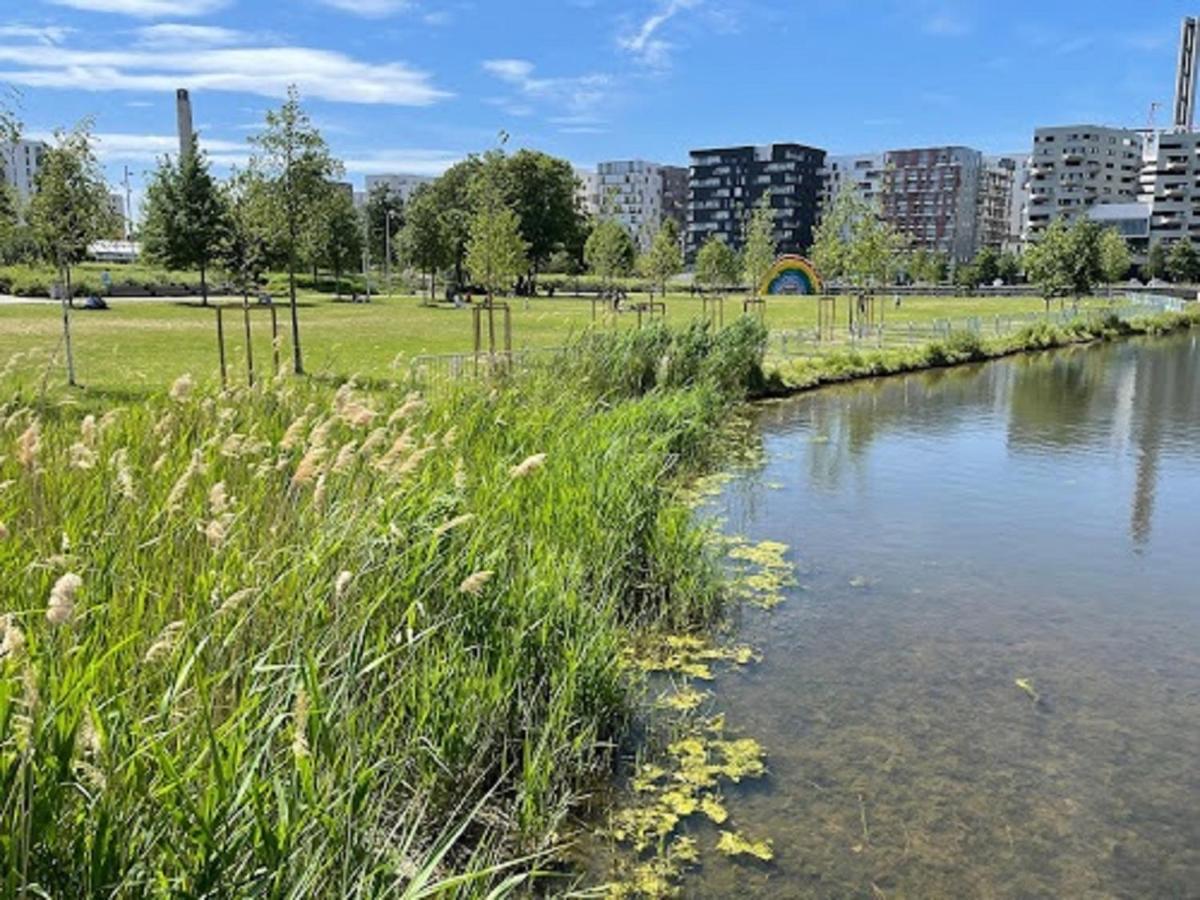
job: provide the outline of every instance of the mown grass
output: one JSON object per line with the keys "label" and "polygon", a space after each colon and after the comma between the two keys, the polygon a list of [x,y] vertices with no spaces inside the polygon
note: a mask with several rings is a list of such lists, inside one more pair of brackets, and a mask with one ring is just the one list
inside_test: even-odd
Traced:
{"label": "mown grass", "polygon": [[[73,317],[77,368],[83,385],[123,395],[160,389],[186,371],[204,380],[216,377],[217,353],[214,312],[189,303],[116,301],[108,312],[79,312]],[[356,373],[375,378],[396,377],[419,355],[469,352],[473,347],[470,311],[424,307],[416,297],[386,298],[367,305],[336,303],[325,295],[305,294],[300,315],[308,371],[342,379]],[[55,304],[0,304],[0,360],[18,352],[27,352],[26,365],[47,370],[53,380],[62,377],[61,313]],[[514,348],[562,347],[593,327],[591,301],[563,298],[512,301]],[[887,309],[888,323],[927,323],[935,319],[1021,315],[1045,309],[1041,301],[1029,298],[905,298],[901,310]],[[815,328],[817,313],[813,298],[779,298],[768,303],[766,323],[773,331]],[[244,378],[244,340],[240,309],[230,309],[225,318],[229,370]],[[252,312],[254,357],[260,372],[269,372],[272,361],[269,312],[257,308]],[[701,300],[686,295],[668,299],[668,322],[681,328],[703,316]],[[626,331],[636,329],[637,317],[627,314],[608,321],[603,327]],[[281,306],[277,310],[285,345],[282,356],[288,360],[288,309]],[[741,313],[740,301],[730,299],[726,307],[726,321],[732,323]]]}
{"label": "mown grass", "polygon": [[287,377],[223,393],[184,380],[129,405],[45,388],[17,358],[0,374],[0,609],[0,895],[65,897],[295,897],[478,896],[514,888],[561,841],[564,816],[595,777],[603,777],[629,713],[634,679],[620,660],[628,640],[647,629],[688,629],[711,621],[723,602],[718,575],[676,486],[713,458],[722,421],[748,388],[760,382],[765,332],[745,319],[718,336],[701,329],[595,336],[557,367],[493,384],[469,384],[437,399]]}
{"label": "mown grass", "polygon": [[967,331],[954,331],[945,339],[911,347],[866,350],[848,349],[782,362],[772,367],[771,392],[789,393],[852,380],[983,361],[1022,352],[1041,350],[1138,335],[1159,335],[1200,325],[1200,306],[1193,305],[1184,312],[1149,315],[1125,321],[1115,317],[1078,319],[1061,326],[1043,322],[1024,327],[1009,335],[989,338]]}

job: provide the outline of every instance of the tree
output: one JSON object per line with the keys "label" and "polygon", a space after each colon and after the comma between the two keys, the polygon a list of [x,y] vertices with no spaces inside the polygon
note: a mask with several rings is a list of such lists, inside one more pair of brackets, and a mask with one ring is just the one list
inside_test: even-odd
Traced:
{"label": "tree", "polygon": [[825,279],[845,278],[862,287],[887,284],[900,272],[903,262],[904,238],[890,223],[885,222],[878,206],[867,202],[852,188],[844,188],[837,196],[816,231],[812,253],[814,262]]}
{"label": "tree", "polygon": [[249,293],[255,289],[268,267],[270,258],[271,224],[269,220],[271,210],[265,183],[252,169],[233,172],[223,187],[223,201],[226,211],[226,225],[218,250],[217,260],[243,297],[244,304],[248,304]]}
{"label": "tree", "polygon": [[70,311],[73,305],[71,267],[85,258],[88,246],[112,231],[115,223],[109,201],[108,189],[93,149],[90,122],[83,122],[70,132],[57,131],[54,144],[43,155],[37,177],[37,189],[31,204],[30,220],[43,255],[55,265],[64,288],[62,299],[63,333],[69,385],[76,385],[70,326]]}
{"label": "tree", "polygon": [[529,258],[534,283],[554,252],[569,245],[580,226],[580,219],[576,206],[576,177],[570,163],[536,151],[522,150],[501,162],[506,171],[507,200],[519,217],[521,233],[529,248]]}
{"label": "tree", "polygon": [[633,266],[636,252],[633,242],[625,228],[617,221],[609,219],[599,222],[594,228],[585,245],[584,258],[589,271],[604,282],[606,290],[612,290],[617,279],[628,275]]}
{"label": "tree", "polygon": [[1144,267],[1144,275],[1150,280],[1164,280],[1169,277],[1168,260],[1168,248],[1166,244],[1160,241],[1154,243],[1150,249],[1147,261]]}
{"label": "tree", "polygon": [[1010,285],[1014,285],[1019,281],[1022,269],[1022,262],[1020,257],[1016,253],[1010,252],[1001,253],[998,263],[998,274],[1005,284]]}
{"label": "tree", "polygon": [[171,269],[183,270],[194,269],[199,271],[203,306],[208,304],[207,272],[217,254],[226,227],[226,213],[222,194],[210,172],[206,155],[200,151],[194,136],[190,149],[174,162],[169,158],[162,158],[147,187],[146,205],[142,227],[142,239],[146,255],[152,260]]}
{"label": "tree", "polygon": [[655,236],[649,249],[641,259],[641,268],[644,275],[649,278],[659,287],[660,295],[665,298],[669,281],[683,270],[683,259],[677,226],[673,220],[667,219]]}
{"label": "tree", "polygon": [[1089,219],[1078,219],[1072,226],[1060,219],[1053,222],[1040,239],[1026,254],[1026,271],[1031,281],[1041,288],[1048,310],[1051,299],[1085,295],[1091,292],[1093,285],[1102,277],[1100,251],[1100,227]]}
{"label": "tree", "polygon": [[713,290],[732,284],[737,279],[739,272],[737,254],[723,241],[713,234],[701,247],[697,254],[695,268],[695,279],[703,286]]}
{"label": "tree", "polygon": [[972,264],[977,278],[976,285],[992,286],[1000,277],[1000,255],[994,248],[984,247],[977,254]]}
{"label": "tree", "polygon": [[1115,228],[1108,228],[1101,234],[1099,250],[1100,260],[1100,267],[1103,279],[1109,286],[1110,296],[1112,285],[1125,279],[1132,265],[1132,257],[1127,242]]}
{"label": "tree", "polygon": [[432,184],[433,201],[440,211],[441,221],[440,231],[449,253],[454,271],[456,285],[463,286],[465,261],[474,207],[471,187],[483,164],[480,158],[474,156],[452,166]]}
{"label": "tree", "polygon": [[764,194],[752,212],[746,231],[746,239],[743,257],[743,277],[748,284],[751,296],[757,297],[763,282],[775,263],[777,255],[777,246],[774,235],[775,215],[769,195]]}
{"label": "tree", "polygon": [[1200,257],[1189,239],[1183,238],[1176,241],[1170,248],[1167,260],[1167,266],[1172,282],[1179,284],[1193,284],[1200,279]]}
{"label": "tree", "polygon": [[280,223],[280,234],[288,272],[294,371],[297,375],[304,373],[296,291],[296,273],[302,228],[318,210],[332,179],[341,175],[342,165],[333,159],[323,138],[301,106],[297,89],[292,85],[280,109],[267,111],[264,131],[251,140],[258,150],[254,161],[256,169],[265,173],[271,199]]}
{"label": "tree", "polygon": [[336,296],[340,298],[342,293],[342,274],[362,257],[364,243],[363,224],[354,205],[352,195],[342,190],[331,190],[325,200],[319,219],[322,230],[322,239],[319,246],[319,259],[334,272]]}
{"label": "tree", "polygon": [[973,291],[983,282],[978,265],[974,263],[962,263],[956,267],[954,274],[954,281],[957,286],[964,288],[969,291]]}
{"label": "tree", "polygon": [[401,256],[406,262],[419,270],[429,274],[430,284],[430,303],[436,302],[436,273],[453,263],[453,249],[447,239],[443,217],[438,207],[436,190],[429,186],[420,186],[408,202],[405,225],[400,235]]}
{"label": "tree", "polygon": [[380,183],[375,186],[368,195],[366,207],[369,252],[372,260],[385,260],[390,246],[391,254],[388,264],[394,264],[399,258],[399,250],[397,237],[405,224],[405,204],[401,195],[393,191],[388,183]]}
{"label": "tree", "polygon": [[503,200],[498,194],[483,198],[471,222],[466,258],[466,266],[473,280],[486,290],[490,305],[496,293],[507,291],[528,266],[528,245],[521,236],[519,218],[514,210],[504,204]]}

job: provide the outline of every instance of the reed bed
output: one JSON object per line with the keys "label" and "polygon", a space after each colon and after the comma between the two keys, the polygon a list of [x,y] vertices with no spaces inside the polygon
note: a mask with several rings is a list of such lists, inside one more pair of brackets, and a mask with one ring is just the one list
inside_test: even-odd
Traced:
{"label": "reed bed", "polygon": [[717,335],[698,327],[587,337],[578,352],[500,384],[463,385],[433,400],[395,389],[288,379],[220,394],[187,378],[133,406],[48,391],[13,359],[0,379],[0,894],[36,897],[337,897],[502,896],[553,865],[570,809],[611,764],[639,684],[622,653],[639,632],[701,627],[719,613],[723,594],[717,570],[677,488],[714,459],[722,425],[736,402],[760,382],[765,333],[747,319]]}

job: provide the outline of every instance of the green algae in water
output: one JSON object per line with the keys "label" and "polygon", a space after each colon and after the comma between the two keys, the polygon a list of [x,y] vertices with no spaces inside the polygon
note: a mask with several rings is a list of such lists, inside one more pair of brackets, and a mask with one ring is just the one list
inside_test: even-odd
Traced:
{"label": "green algae in water", "polygon": [[733,857],[740,856],[751,856],[765,862],[770,862],[774,856],[772,844],[769,840],[757,841],[752,841],[735,832],[723,831],[717,845],[717,850],[727,856]]}
{"label": "green algae in water", "polygon": [[738,539],[725,544],[731,547],[726,554],[733,564],[733,590],[736,596],[759,608],[772,609],[785,601],[785,588],[796,586],[794,565],[786,560],[785,556],[789,549],[788,545],[774,541],[764,541],[754,545],[744,539]]}

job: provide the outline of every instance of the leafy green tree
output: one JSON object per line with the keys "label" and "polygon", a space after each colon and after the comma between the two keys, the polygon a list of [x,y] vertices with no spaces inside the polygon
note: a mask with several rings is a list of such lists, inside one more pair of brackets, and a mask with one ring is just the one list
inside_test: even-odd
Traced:
{"label": "leafy green tree", "polygon": [[640,262],[640,267],[644,275],[652,280],[659,288],[660,295],[665,298],[669,281],[683,270],[683,258],[677,226],[673,220],[668,219],[656,234],[649,249],[643,256]]}
{"label": "leafy green tree", "polygon": [[223,187],[223,201],[226,211],[226,227],[219,245],[216,260],[242,295],[244,303],[248,303],[249,293],[254,290],[268,269],[271,251],[272,226],[270,221],[271,209],[266,185],[252,169],[234,171]]}
{"label": "leafy green tree", "polygon": [[956,285],[971,291],[975,290],[983,282],[978,265],[974,263],[964,263],[957,266],[954,273],[954,280]]}
{"label": "leafy green tree", "polygon": [[44,257],[54,264],[65,289],[62,299],[63,333],[69,385],[76,384],[70,325],[70,311],[73,305],[71,274],[72,267],[85,258],[88,246],[111,232],[115,226],[107,186],[93,149],[90,122],[83,122],[70,132],[58,131],[52,146],[44,153],[37,176],[36,189],[30,208],[31,225]]}
{"label": "leafy green tree", "polygon": [[301,105],[297,89],[291,85],[286,99],[279,109],[267,111],[264,131],[251,139],[257,150],[254,162],[256,169],[264,173],[279,226],[279,238],[288,271],[294,372],[299,375],[304,373],[296,289],[296,274],[301,246],[301,237],[306,225],[318,215],[332,180],[342,174],[342,165],[331,156],[325,141]]}
{"label": "leafy green tree", "polygon": [[445,243],[454,271],[456,285],[464,285],[464,270],[474,208],[471,186],[484,164],[480,157],[471,157],[454,165],[435,181],[431,187],[435,204],[440,211],[441,221],[439,232]]}
{"label": "leafy green tree", "polygon": [[210,172],[207,157],[199,148],[194,137],[190,150],[175,161],[168,157],[162,158],[147,187],[145,211],[141,231],[144,251],[149,259],[171,269],[182,270],[197,269],[200,276],[202,303],[208,305],[208,271],[217,255],[227,225],[222,193]]}
{"label": "leafy green tree", "polygon": [[977,278],[976,285],[990,286],[1000,278],[1000,254],[994,249],[990,247],[985,247],[978,252],[972,264]]}
{"label": "leafy green tree", "polygon": [[697,254],[695,268],[695,275],[697,282],[707,289],[714,291],[734,283],[738,279],[739,269],[737,255],[724,241],[713,235],[703,244]]}
{"label": "leafy green tree", "polygon": [[366,206],[367,228],[369,239],[368,246],[371,260],[385,261],[389,245],[392,256],[388,263],[393,264],[399,261],[400,255],[398,237],[405,224],[405,204],[402,197],[386,183],[380,183],[375,186],[368,195]]}
{"label": "leafy green tree", "polygon": [[332,190],[327,197],[319,219],[323,232],[320,250],[320,260],[334,272],[336,296],[340,298],[342,294],[342,275],[362,258],[364,242],[363,223],[354,205],[353,196],[342,190]]}
{"label": "leafy green tree", "polygon": [[1147,279],[1158,280],[1164,280],[1170,277],[1168,262],[1169,250],[1165,242],[1159,241],[1154,243],[1150,249],[1147,261],[1143,268],[1143,273]]}
{"label": "leafy green tree", "polygon": [[1078,219],[1072,226],[1060,219],[1053,222],[1040,239],[1026,254],[1026,271],[1031,281],[1039,286],[1049,308],[1050,299],[1087,295],[1102,276],[1100,250],[1100,226],[1088,219]]}
{"label": "leafy green tree", "polygon": [[813,245],[810,252],[814,264],[824,280],[831,281],[846,277],[849,273],[849,251],[853,227],[857,220],[869,214],[870,207],[853,188],[842,188],[825,211],[814,233]]}
{"label": "leafy green tree", "polygon": [[1006,252],[1000,255],[998,263],[998,274],[1005,284],[1010,285],[1016,284],[1020,279],[1022,268],[1022,262],[1020,257],[1016,253]]}
{"label": "leafy green tree", "polygon": [[405,224],[400,236],[401,256],[406,263],[429,275],[430,304],[436,301],[436,274],[453,263],[453,249],[446,237],[444,219],[437,203],[437,192],[432,186],[421,186],[412,196],[408,204]]}
{"label": "leafy green tree", "polygon": [[615,220],[608,219],[598,223],[587,240],[584,256],[589,271],[604,282],[606,289],[611,290],[617,279],[628,275],[632,269],[635,259],[636,252],[632,239],[624,227]]}
{"label": "leafy green tree", "polygon": [[509,290],[518,277],[528,270],[528,246],[521,235],[519,218],[514,210],[505,205],[501,196],[495,194],[481,199],[471,223],[466,259],[466,266],[473,280],[487,291],[489,302],[493,300],[495,294]]}
{"label": "leafy green tree", "polygon": [[519,217],[521,233],[529,248],[529,260],[534,283],[554,252],[571,244],[581,224],[576,205],[576,178],[571,163],[537,151],[521,150],[501,163],[506,170],[507,200]]}
{"label": "leafy green tree", "polygon": [[1112,285],[1125,279],[1132,266],[1132,256],[1126,241],[1115,228],[1108,228],[1101,234],[1099,247],[1100,267],[1104,282],[1109,286],[1109,292],[1111,296]]}
{"label": "leafy green tree", "polygon": [[1173,282],[1177,284],[1193,284],[1200,280],[1200,257],[1189,239],[1183,238],[1175,242],[1170,248],[1167,261],[1167,267]]}
{"label": "leafy green tree", "polygon": [[814,262],[824,279],[845,278],[862,287],[887,284],[900,272],[904,261],[904,237],[890,224],[885,222],[878,206],[867,202],[852,187],[840,191],[816,230],[812,253]]}
{"label": "leafy green tree", "polygon": [[751,296],[757,297],[763,282],[777,259],[777,246],[774,235],[775,221],[775,212],[771,205],[770,196],[765,194],[756,205],[751,215],[746,232],[745,249],[743,255],[743,278],[748,284]]}

